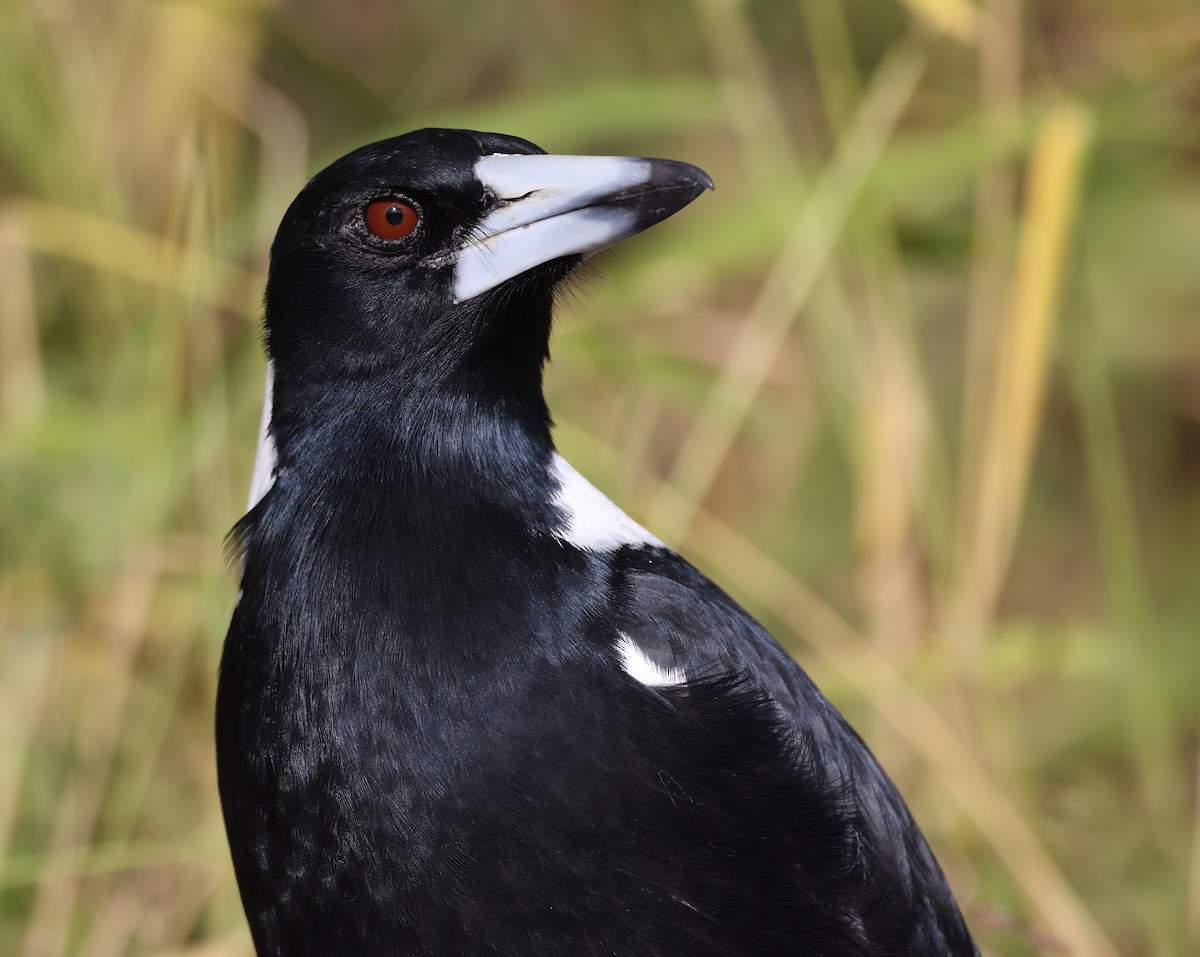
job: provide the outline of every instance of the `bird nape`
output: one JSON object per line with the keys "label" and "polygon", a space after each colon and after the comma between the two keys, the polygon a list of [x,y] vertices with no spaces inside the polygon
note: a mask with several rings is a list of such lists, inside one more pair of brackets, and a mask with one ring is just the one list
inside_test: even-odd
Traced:
{"label": "bird nape", "polygon": [[768,633],[713,583],[623,513],[556,454],[542,388],[555,287],[586,257],[673,214],[712,185],[697,166],[659,159],[549,155],[518,137],[456,130],[424,130],[357,149],[315,176],[287,210],[272,248],[265,302],[268,387],[249,512],[234,529],[242,585],[222,657],[216,724],[220,791],[236,876],[260,955],[972,955],[977,953],[937,862],[897,792],[858,736]]}

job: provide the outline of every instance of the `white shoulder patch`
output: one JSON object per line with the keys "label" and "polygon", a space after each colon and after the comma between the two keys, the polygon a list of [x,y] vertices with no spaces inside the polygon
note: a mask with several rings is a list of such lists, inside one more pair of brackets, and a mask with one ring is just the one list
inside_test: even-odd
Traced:
{"label": "white shoulder patch", "polygon": [[256,457],[253,469],[247,505],[247,512],[258,503],[274,484],[277,461],[275,446],[269,430],[272,411],[273,377],[273,363],[267,359],[263,406],[257,445]]}
{"label": "white shoulder patch", "polygon": [[567,520],[566,527],[555,534],[561,539],[584,550],[611,550],[626,545],[651,545],[663,547],[663,543],[627,515],[567,462],[560,454],[554,453],[551,473],[559,486],[553,504],[563,512]]}
{"label": "white shoulder patch", "polygon": [[667,687],[681,684],[686,681],[686,676],[682,671],[675,669],[663,668],[649,658],[634,642],[627,634],[619,633],[620,637],[617,645],[622,661],[622,666],[626,673],[642,684],[652,687]]}

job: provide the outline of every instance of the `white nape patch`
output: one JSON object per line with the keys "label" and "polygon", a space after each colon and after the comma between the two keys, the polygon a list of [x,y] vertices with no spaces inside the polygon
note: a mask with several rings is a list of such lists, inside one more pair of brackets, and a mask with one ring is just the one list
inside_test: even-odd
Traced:
{"label": "white nape patch", "polygon": [[272,409],[273,379],[273,363],[268,359],[266,369],[263,407],[258,438],[256,456],[252,474],[247,506],[248,512],[261,500],[274,484],[277,461],[277,457],[273,439],[269,431]]}
{"label": "white nape patch", "polygon": [[616,549],[625,545],[665,547],[663,543],[627,515],[567,462],[560,454],[554,453],[551,474],[559,486],[553,504],[566,515],[566,527],[556,532],[556,537],[581,549],[597,551]]}
{"label": "white nape patch", "polygon": [[680,670],[661,667],[649,658],[633,641],[628,635],[619,632],[618,650],[621,656],[624,671],[642,684],[652,687],[667,687],[681,684],[686,681],[686,675]]}

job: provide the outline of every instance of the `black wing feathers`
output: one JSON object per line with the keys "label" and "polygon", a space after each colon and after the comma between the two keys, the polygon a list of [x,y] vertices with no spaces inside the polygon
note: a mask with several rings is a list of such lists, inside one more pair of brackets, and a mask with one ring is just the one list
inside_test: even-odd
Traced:
{"label": "black wing feathers", "polygon": [[[708,822],[720,821],[737,833],[740,826],[773,828],[761,844],[764,867],[776,874],[793,901],[779,904],[778,919],[786,923],[793,914],[799,939],[823,941],[826,953],[974,955],[975,951],[940,869],[897,792],[859,737],[769,634],[714,584],[677,556],[657,550],[624,550],[619,557],[627,609],[622,631],[658,665],[700,678],[661,692],[681,709],[695,710],[708,738],[677,743],[705,757],[694,773],[751,762],[732,813],[706,812]],[[737,812],[755,816],[754,824],[738,825]],[[828,937],[822,929],[822,916],[829,916]],[[719,720],[715,712],[723,705],[729,709]]]}

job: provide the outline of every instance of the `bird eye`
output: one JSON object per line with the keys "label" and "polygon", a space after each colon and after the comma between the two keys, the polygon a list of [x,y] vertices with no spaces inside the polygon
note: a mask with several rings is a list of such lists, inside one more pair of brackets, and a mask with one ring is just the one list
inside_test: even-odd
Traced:
{"label": "bird eye", "polygon": [[364,215],[365,223],[372,234],[380,239],[396,240],[406,237],[414,231],[419,221],[419,215],[413,205],[394,197],[373,201],[367,206]]}

